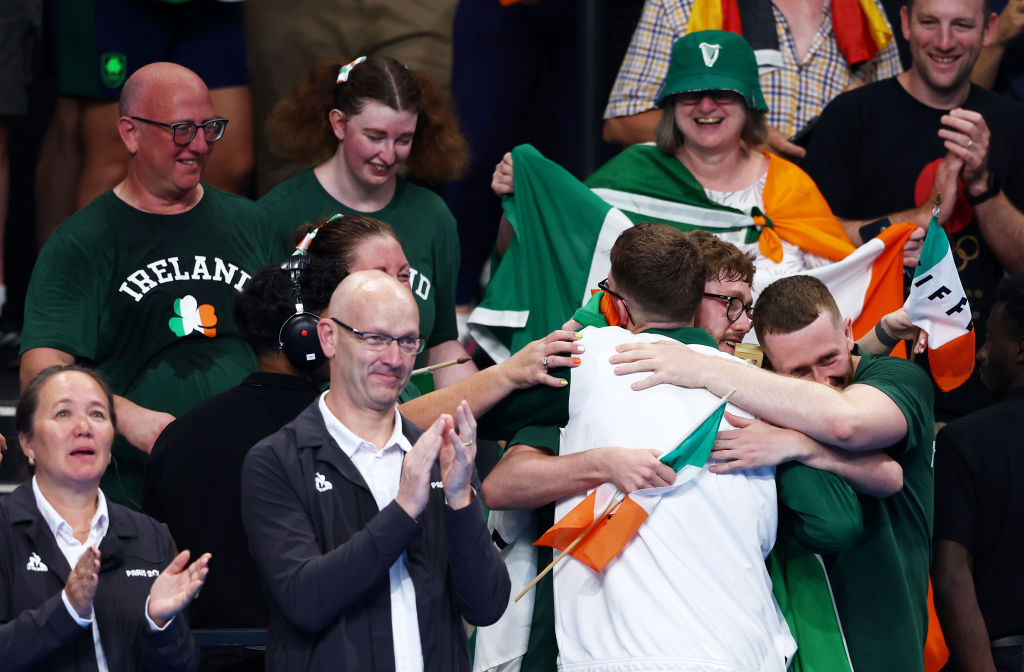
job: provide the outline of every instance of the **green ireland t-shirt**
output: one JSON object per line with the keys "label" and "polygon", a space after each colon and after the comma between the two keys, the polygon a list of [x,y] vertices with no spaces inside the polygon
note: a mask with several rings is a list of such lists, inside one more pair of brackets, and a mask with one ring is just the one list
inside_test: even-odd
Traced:
{"label": "green ireland t-shirt", "polygon": [[[56,348],[96,367],[117,393],[144,407],[178,416],[203,400],[235,385],[255,369],[255,356],[239,335],[233,317],[234,299],[254,273],[267,264],[279,262],[279,249],[262,209],[250,201],[204,185],[204,197],[190,211],[173,215],[159,215],[136,210],[108,191],[64,222],[47,241],[35,265],[27,294],[22,352],[37,347]],[[144,454],[123,444],[114,447],[121,479],[133,497],[138,496]],[[122,502],[116,488],[107,494]]]}
{"label": "green ireland t-shirt", "polygon": [[904,486],[900,492],[885,498],[859,494],[864,523],[864,534],[851,549],[824,556],[839,614],[843,624],[854,669],[884,672],[910,672],[923,670],[923,648],[927,630],[927,595],[933,509],[933,471],[934,429],[932,384],[923,369],[908,360],[862,353],[852,382],[874,387],[889,396],[902,411],[908,426],[907,437],[885,451],[903,468]]}
{"label": "green ireland t-shirt", "polygon": [[346,206],[329,194],[318,181],[312,169],[308,169],[279,185],[259,201],[277,230],[284,249],[294,249],[293,231],[299,226],[322,217],[339,213],[367,215],[390,224],[397,234],[411,267],[411,284],[420,312],[420,331],[427,339],[428,347],[457,338],[458,334],[455,318],[455,288],[460,258],[460,252],[455,219],[439,196],[427,189],[417,186],[399,175],[394,196],[388,205],[376,212],[360,212]]}

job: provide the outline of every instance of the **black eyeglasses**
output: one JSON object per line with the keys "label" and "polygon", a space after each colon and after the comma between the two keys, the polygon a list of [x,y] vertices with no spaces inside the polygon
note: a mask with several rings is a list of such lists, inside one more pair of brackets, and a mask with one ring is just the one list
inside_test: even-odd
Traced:
{"label": "black eyeglasses", "polygon": [[199,129],[202,128],[205,140],[209,143],[215,142],[222,138],[229,120],[224,118],[217,118],[209,120],[201,124],[196,124],[190,121],[179,122],[171,124],[156,121],[136,116],[130,116],[131,119],[166,128],[171,130],[173,142],[180,146],[186,146],[191,143]]}
{"label": "black eyeglasses", "polygon": [[608,279],[606,278],[598,283],[598,288],[612,296],[618,298],[623,304],[630,322],[635,324],[635,320],[633,319],[629,308],[625,298],[621,295],[610,289],[608,283]]}
{"label": "black eyeglasses", "polygon": [[709,97],[717,104],[726,104],[739,102],[742,98],[739,93],[731,90],[703,90],[699,91],[689,91],[676,94],[676,101],[690,105],[698,104],[705,96]]}
{"label": "black eyeglasses", "polygon": [[360,331],[342,322],[334,317],[329,317],[335,324],[353,333],[371,350],[380,351],[386,349],[393,342],[397,342],[399,348],[402,353],[408,355],[418,355],[424,348],[425,340],[422,336],[416,337],[395,337],[385,334]]}
{"label": "black eyeglasses", "polygon": [[704,297],[719,299],[726,302],[726,313],[727,319],[731,322],[738,320],[741,314],[746,313],[748,319],[752,319],[753,309],[753,304],[744,304],[741,298],[737,297],[710,293],[705,292]]}

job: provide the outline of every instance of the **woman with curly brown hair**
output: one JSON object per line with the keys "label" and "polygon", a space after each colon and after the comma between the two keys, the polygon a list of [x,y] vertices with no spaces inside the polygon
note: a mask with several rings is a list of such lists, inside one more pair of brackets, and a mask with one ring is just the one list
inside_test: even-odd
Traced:
{"label": "woman with curly brown hair", "polygon": [[[278,104],[267,123],[271,148],[313,167],[284,182],[260,200],[277,226],[287,233],[304,222],[335,213],[368,215],[391,224],[401,239],[410,265],[410,281],[420,309],[420,329],[428,344],[424,361],[432,365],[467,354],[457,340],[454,297],[460,253],[455,220],[441,199],[431,191],[416,185],[398,173],[405,167],[410,175],[433,181],[456,177],[466,162],[467,150],[454,114],[437,85],[388,57],[368,56],[346,63],[325,63],[313,67],[285,100]],[[472,362],[436,371],[435,385],[440,388],[476,371]]]}

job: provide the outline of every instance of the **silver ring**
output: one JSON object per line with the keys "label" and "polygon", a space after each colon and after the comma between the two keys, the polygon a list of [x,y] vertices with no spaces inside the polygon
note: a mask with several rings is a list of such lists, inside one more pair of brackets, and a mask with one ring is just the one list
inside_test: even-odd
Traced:
{"label": "silver ring", "polygon": [[972,148],[974,143],[973,140],[974,139],[969,139],[967,144],[966,147],[967,149],[971,149]]}
{"label": "silver ring", "polygon": [[548,358],[546,355],[542,360],[542,365],[544,369],[548,369]]}

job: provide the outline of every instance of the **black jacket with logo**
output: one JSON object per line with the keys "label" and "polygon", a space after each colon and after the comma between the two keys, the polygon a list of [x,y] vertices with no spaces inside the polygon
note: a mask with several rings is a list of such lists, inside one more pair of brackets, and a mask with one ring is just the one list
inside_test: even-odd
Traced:
{"label": "black jacket with logo", "polygon": [[[60,595],[72,570],[38,509],[30,482],[26,482],[0,501],[0,666],[3,670],[92,671],[97,669],[92,629],[79,626],[68,612]],[[109,528],[99,546],[101,563],[98,586],[93,605],[109,672],[194,670],[198,652],[185,620],[180,615],[163,631],[150,631],[144,612],[151,584],[176,555],[168,532],[157,521],[108,500]]]}
{"label": "black jacket with logo", "polygon": [[[499,619],[507,604],[511,586],[507,572],[489,536],[479,500],[456,512],[446,505],[438,464],[433,467],[428,505],[415,521],[394,501],[380,511],[360,472],[329,435],[316,401],[293,421],[254,447],[247,456],[242,475],[242,512],[251,550],[268,592],[270,613],[267,641],[267,670],[338,670],[389,671],[395,668],[391,617],[389,567],[406,551],[414,588],[424,667],[427,672],[469,671],[469,658],[462,618],[475,625],[487,625]],[[413,443],[422,432],[403,417],[403,434]]]}

